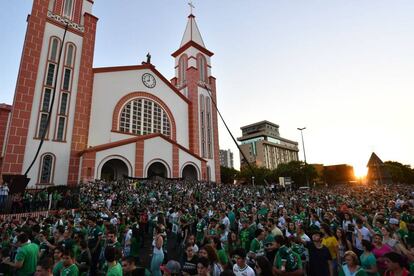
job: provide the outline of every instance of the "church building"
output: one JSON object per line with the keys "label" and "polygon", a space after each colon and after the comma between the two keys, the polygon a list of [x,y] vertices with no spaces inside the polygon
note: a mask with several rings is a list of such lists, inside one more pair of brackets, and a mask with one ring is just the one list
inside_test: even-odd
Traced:
{"label": "church building", "polygon": [[[216,80],[211,74],[211,58],[214,54],[206,48],[196,23],[194,15],[190,13],[179,48],[173,52],[175,77],[168,81],[149,60],[136,65],[93,68],[96,29],[99,18],[92,14],[93,0],[34,0],[28,22],[14,98],[13,105],[0,104],[0,174],[26,174],[30,178],[29,187],[46,187],[50,185],[74,185],[95,179],[119,179],[125,176],[144,178],[155,176],[170,178],[189,178],[220,183],[219,147],[216,102]],[[42,139],[43,144],[35,157]]]}

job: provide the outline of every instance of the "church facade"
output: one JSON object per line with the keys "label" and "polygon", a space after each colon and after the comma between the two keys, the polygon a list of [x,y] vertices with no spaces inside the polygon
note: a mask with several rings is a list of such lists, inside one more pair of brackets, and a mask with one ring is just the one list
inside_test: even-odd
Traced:
{"label": "church facade", "polygon": [[[1,154],[1,174],[24,174],[35,160],[27,175],[30,179],[29,187],[42,187],[50,185],[74,185],[95,179],[118,179],[124,176],[143,178],[158,176],[169,178],[190,178],[220,183],[220,172],[215,78],[211,74],[211,58],[213,54],[205,46],[193,15],[189,15],[185,31],[180,46],[172,55],[175,60],[175,77],[168,81],[149,60],[137,65],[97,68],[93,67],[96,27],[99,19],[92,14],[93,0],[34,0],[28,23],[14,98],[13,105],[0,105],[0,124],[6,127],[0,132]],[[42,140],[44,141],[37,158],[34,158]]]}

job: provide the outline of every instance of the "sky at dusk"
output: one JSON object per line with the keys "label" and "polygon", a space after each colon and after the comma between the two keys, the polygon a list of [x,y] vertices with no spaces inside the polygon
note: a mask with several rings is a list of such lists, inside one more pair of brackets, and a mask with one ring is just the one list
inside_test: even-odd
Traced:
{"label": "sky at dusk", "polygon": [[[306,127],[304,133],[307,162],[312,163],[337,164],[345,163],[354,165],[357,175],[362,173],[371,153],[375,151],[383,161],[392,160],[414,165],[414,0],[293,0],[237,0],[194,0],[194,13],[206,47],[215,54],[212,58],[212,73],[217,79],[218,106],[235,137],[241,136],[240,127],[265,119],[280,125],[281,137],[300,142],[298,127]],[[94,63],[95,67],[141,64],[147,52],[151,52],[153,65],[169,80],[173,77],[174,60],[170,55],[179,47],[189,12],[187,1],[169,0],[95,0],[93,14],[99,18],[97,32]],[[26,26],[26,18],[31,9],[32,1],[28,0],[0,1],[0,18],[2,43],[0,43],[0,102],[12,103]],[[239,158],[236,147],[222,124],[219,125],[220,148],[230,148],[235,154],[235,166],[239,167]],[[304,158],[301,146],[299,156]]]}

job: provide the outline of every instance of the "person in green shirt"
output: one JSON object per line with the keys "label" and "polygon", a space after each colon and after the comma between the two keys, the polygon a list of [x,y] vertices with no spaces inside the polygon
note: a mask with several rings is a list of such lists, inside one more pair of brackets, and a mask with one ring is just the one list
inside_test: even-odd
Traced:
{"label": "person in green shirt", "polygon": [[204,240],[205,233],[207,228],[205,219],[203,217],[202,213],[198,213],[198,221],[196,225],[196,241],[199,246],[203,244]]}
{"label": "person in green shirt", "polygon": [[210,239],[210,243],[216,251],[217,253],[218,260],[220,264],[222,267],[226,267],[228,264],[228,258],[227,254],[225,250],[222,246],[222,244],[219,237],[215,236],[214,238]]}
{"label": "person in green shirt", "polygon": [[82,239],[79,243],[80,247],[80,252],[78,256],[74,258],[76,259],[76,265],[78,266],[80,273],[81,276],[84,276],[89,275],[89,271],[91,264],[91,256],[89,248],[87,247],[87,243],[86,241]]}
{"label": "person in green shirt", "polygon": [[356,276],[367,276],[367,274],[364,269],[360,266],[358,264],[358,257],[355,253],[351,251],[347,251],[344,256],[345,262],[339,269],[339,276],[353,275]]}
{"label": "person in green shirt", "polygon": [[24,232],[18,235],[17,239],[19,246],[17,253],[15,257],[15,261],[13,262],[10,261],[10,258],[2,258],[2,262],[16,269],[16,275],[20,275],[25,276],[35,273],[38,259],[39,249],[38,245],[29,241],[27,234]]}
{"label": "person in green shirt", "polygon": [[62,260],[63,254],[63,248],[59,246],[54,249],[53,254],[54,264],[52,272],[54,276],[59,276],[61,271],[63,268],[63,258]]}
{"label": "person in green shirt", "polygon": [[227,215],[228,219],[229,217],[230,224],[230,228],[231,230],[235,230],[237,226],[236,225],[236,216],[234,212],[230,207]]}
{"label": "person in green shirt", "polygon": [[275,257],[274,264],[274,270],[277,274],[281,273],[290,272],[297,272],[302,270],[302,264],[301,257],[296,253],[286,246],[286,239],[282,236],[276,236],[275,240],[278,250]]}
{"label": "person in green shirt", "polygon": [[49,252],[49,247],[47,241],[47,235],[46,231],[41,231],[38,236],[39,242],[40,242],[39,247],[40,252],[39,257],[39,259],[41,259],[45,256],[48,256]]}
{"label": "person in green shirt", "polygon": [[63,268],[61,271],[60,276],[79,276],[79,270],[76,264],[75,265],[75,260],[73,251],[69,248],[66,248],[63,253],[62,260],[63,258]]}
{"label": "person in green shirt", "polygon": [[257,256],[261,256],[264,255],[264,246],[263,241],[265,237],[265,231],[262,229],[257,229],[255,232],[255,237],[252,241],[250,245],[250,249],[249,254],[251,257],[256,258]]}
{"label": "person in green shirt", "polygon": [[122,266],[121,265],[117,260],[117,251],[115,247],[106,247],[105,250],[104,254],[108,269],[106,275],[109,276],[122,276],[123,274]]}
{"label": "person in green shirt", "polygon": [[248,226],[248,220],[244,219],[242,219],[242,228],[239,233],[239,238],[241,246],[241,247],[247,251],[249,251],[250,247],[250,232]]}
{"label": "person in green shirt", "polygon": [[372,252],[374,245],[370,242],[366,240],[361,241],[364,251],[360,256],[360,262],[362,267],[368,276],[377,276],[381,275],[378,272],[377,265],[377,261],[375,256]]}
{"label": "person in green shirt", "polygon": [[36,272],[35,275],[38,276],[52,276],[53,274],[52,275],[53,260],[50,258],[44,258],[40,260],[36,268]]}

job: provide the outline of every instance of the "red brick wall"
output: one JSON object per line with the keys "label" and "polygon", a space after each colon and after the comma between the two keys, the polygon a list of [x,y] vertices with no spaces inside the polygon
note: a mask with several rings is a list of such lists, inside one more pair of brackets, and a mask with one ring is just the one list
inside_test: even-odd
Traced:
{"label": "red brick wall", "polygon": [[69,167],[68,185],[76,185],[78,181],[79,164],[80,158],[78,153],[87,148],[89,125],[90,113],[92,97],[93,81],[93,69],[92,71],[95,41],[96,27],[98,19],[92,15],[86,13],[84,16],[84,33],[82,50],[81,55],[81,61],[79,73],[79,77],[76,100],[74,123],[72,137],[71,153]]}
{"label": "red brick wall", "polygon": [[143,177],[144,157],[144,140],[141,140],[136,142],[136,146],[135,165],[135,177]]}
{"label": "red brick wall", "polygon": [[7,125],[9,117],[11,110],[12,107],[9,105],[4,104],[0,104],[0,176],[1,174],[2,163],[3,157],[3,151],[2,153],[4,142],[5,144],[6,133]]}
{"label": "red brick wall", "polygon": [[200,154],[199,145],[199,126],[198,117],[199,119],[198,104],[199,101],[198,96],[198,86],[199,74],[197,69],[193,67],[187,68],[187,76],[188,98],[191,102],[189,105],[189,150],[193,152],[198,155]]}
{"label": "red brick wall", "polygon": [[[214,149],[213,149],[215,168],[215,173],[216,183],[221,183],[220,163],[219,156],[219,146],[218,125],[218,116],[216,108],[212,105],[212,113],[213,127],[213,131]],[[209,78],[211,89],[212,97],[214,101],[217,105],[216,88],[216,82],[214,77],[210,77],[210,80]]]}
{"label": "red brick wall", "polygon": [[23,173],[23,163],[26,141],[29,134],[28,132],[30,117],[34,95],[40,56],[41,52],[48,6],[48,0],[34,0],[31,14],[28,23],[21,61],[18,76],[12,110],[10,128],[8,135],[8,142],[2,166],[2,173],[15,174],[19,174]]}
{"label": "red brick wall", "polygon": [[73,21],[78,24],[80,24],[80,21],[82,9],[83,0],[75,0],[74,7]]}
{"label": "red brick wall", "polygon": [[53,13],[61,15],[63,10],[63,1],[65,0],[56,0],[55,3],[54,9]]}
{"label": "red brick wall", "polygon": [[207,166],[206,162],[202,162],[201,165],[201,180],[207,180]]}
{"label": "red brick wall", "polygon": [[172,153],[172,165],[173,169],[172,173],[172,177],[177,178],[179,177],[179,150],[178,146],[174,144],[173,146]]}
{"label": "red brick wall", "polygon": [[86,182],[94,179],[95,172],[95,168],[96,152],[88,152],[83,155],[83,156],[81,172],[81,178],[82,182]]}

